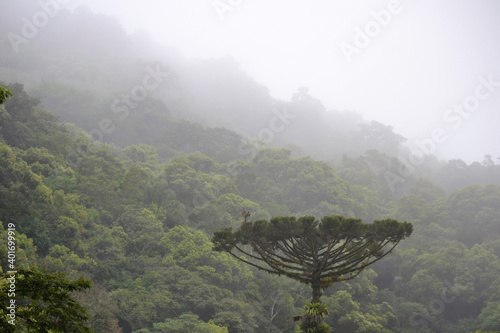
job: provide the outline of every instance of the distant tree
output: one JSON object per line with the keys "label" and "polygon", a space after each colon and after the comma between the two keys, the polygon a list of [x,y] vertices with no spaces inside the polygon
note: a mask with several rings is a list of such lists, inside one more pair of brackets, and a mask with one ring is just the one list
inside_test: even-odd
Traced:
{"label": "distant tree", "polygon": [[212,240],[215,251],[225,251],[243,262],[270,273],[287,276],[303,283],[310,284],[312,288],[312,299],[306,310],[301,328],[310,332],[327,332],[322,322],[327,313],[327,308],[317,305],[321,303],[322,290],[337,282],[349,280],[357,276],[363,269],[379,260],[392,251],[397,244],[412,233],[412,224],[389,219],[364,224],[360,219],[338,216],[326,216],[320,221],[312,216],[305,216],[298,219],[294,217],[274,217],[270,221],[262,220],[251,222],[243,222],[239,230],[233,232],[231,228],[224,228],[214,233]]}
{"label": "distant tree", "polygon": [[369,148],[378,150],[390,156],[397,156],[401,148],[401,144],[406,141],[406,138],[394,132],[394,128],[391,126],[382,124],[376,121],[372,121],[369,123],[358,123],[359,130],[352,133],[353,139],[360,144],[364,145],[368,144],[372,147]]}

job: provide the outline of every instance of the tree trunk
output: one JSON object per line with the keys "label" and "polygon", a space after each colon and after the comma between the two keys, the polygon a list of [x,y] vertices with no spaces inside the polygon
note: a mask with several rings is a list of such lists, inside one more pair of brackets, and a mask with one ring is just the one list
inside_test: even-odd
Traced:
{"label": "tree trunk", "polygon": [[322,292],[321,285],[320,281],[313,281],[311,285],[312,289],[313,289],[312,294],[313,297],[312,298],[311,303],[321,303],[320,297],[322,296]]}

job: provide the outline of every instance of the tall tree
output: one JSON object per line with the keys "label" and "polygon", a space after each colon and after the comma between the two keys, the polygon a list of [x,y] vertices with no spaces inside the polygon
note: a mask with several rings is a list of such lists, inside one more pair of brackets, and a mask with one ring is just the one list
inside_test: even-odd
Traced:
{"label": "tall tree", "polygon": [[[224,228],[214,233],[212,240],[214,250],[227,252],[238,259],[248,264],[270,273],[287,276],[303,283],[310,284],[312,288],[312,296],[311,305],[321,303],[322,290],[338,282],[354,278],[366,267],[386,256],[401,240],[409,236],[412,232],[412,224],[389,219],[365,223],[359,219],[342,217],[343,216],[326,216],[319,221],[314,216],[305,216],[297,219],[293,217],[274,217],[269,222],[265,220],[259,220],[252,222],[243,222],[239,230],[233,232],[232,228]],[[319,316],[316,321],[321,322],[323,317]]]}

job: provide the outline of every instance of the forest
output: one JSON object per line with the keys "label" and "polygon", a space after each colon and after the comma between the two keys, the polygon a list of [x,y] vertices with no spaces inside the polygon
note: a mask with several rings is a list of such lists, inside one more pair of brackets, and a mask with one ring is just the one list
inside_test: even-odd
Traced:
{"label": "forest", "polygon": [[[300,331],[292,318],[300,315],[310,299],[311,287],[283,276],[262,271],[223,252],[214,251],[212,238],[217,229],[241,227],[243,210],[250,213],[248,221],[269,220],[274,217],[343,216],[368,222],[387,219],[410,222],[414,232],[384,258],[362,271],[356,278],[331,285],[323,291],[322,301],[330,310],[325,322],[337,333],[467,333],[500,331],[500,158],[485,154],[484,160],[468,163],[458,159],[444,160],[426,154],[418,166],[402,165],[400,156],[409,156],[405,137],[381,122],[367,121],[357,112],[329,110],[303,86],[288,100],[277,100],[230,57],[192,61],[184,59],[173,49],[164,50],[138,35],[128,35],[114,19],[85,9],[59,13],[40,35],[15,55],[4,47],[0,52],[0,232],[2,239],[0,250],[0,331],[7,332],[239,333],[244,332],[288,333]],[[11,261],[7,244],[15,234],[16,295],[16,324],[8,323]],[[0,30],[10,31],[10,21],[1,19]],[[91,38],[84,38],[89,29],[93,29]]]}

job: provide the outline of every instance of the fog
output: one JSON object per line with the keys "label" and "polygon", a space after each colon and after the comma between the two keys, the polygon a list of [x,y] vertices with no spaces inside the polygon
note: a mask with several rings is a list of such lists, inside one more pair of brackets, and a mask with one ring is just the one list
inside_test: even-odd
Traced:
{"label": "fog", "polygon": [[[344,0],[308,2],[304,1],[220,0],[161,1],[157,0],[115,2],[99,0],[71,0],[65,5],[72,10],[80,6],[86,6],[93,11],[112,15],[129,33],[140,32],[163,45],[173,46],[187,59],[219,58],[229,54],[256,81],[269,88],[272,96],[287,101],[299,87],[308,87],[311,95],[320,100],[328,110],[352,110],[360,113],[368,120],[372,119],[394,127],[395,131],[407,138],[409,145],[439,138],[431,152],[443,158],[460,158],[466,161],[481,161],[485,153],[500,157],[500,132],[495,128],[499,122],[500,93],[498,89],[500,80],[500,45],[498,41],[500,30],[500,3],[494,0],[468,1],[453,0],[416,2],[402,1],[374,1],[364,2]],[[465,103],[470,104],[464,112],[454,106]],[[485,81],[490,81],[490,87],[477,88]],[[484,98],[474,98],[477,89]]]}
{"label": "fog", "polygon": [[[109,1],[86,0],[71,2],[72,6],[85,4],[94,10],[113,15],[130,31],[141,30],[149,32],[157,42],[174,46],[188,58],[218,57],[231,54],[251,76],[269,88],[274,98],[289,99],[298,86],[308,86],[312,95],[321,100],[328,109],[355,110],[366,117],[394,126],[395,130],[408,138],[423,140],[431,137],[433,129],[442,128],[447,134],[447,140],[436,147],[436,153],[447,158],[461,158],[467,160],[481,160],[485,153],[500,157],[499,131],[495,128],[499,118],[500,93],[496,92],[489,98],[481,102],[475,111],[454,129],[443,118],[446,110],[463,101],[479,84],[478,77],[492,75],[495,82],[500,81],[500,45],[497,40],[500,33],[500,4],[496,1],[428,1],[424,2],[372,1],[368,2],[338,1],[229,1],[217,11],[214,5],[225,1],[134,1],[121,1],[119,7]],[[395,9],[385,27],[380,25],[380,32],[373,26],[373,36],[366,47],[358,48],[355,43],[357,28],[364,30],[375,18],[374,14],[388,9],[392,5]],[[360,51],[346,57],[341,48],[343,42],[355,47]]]}

